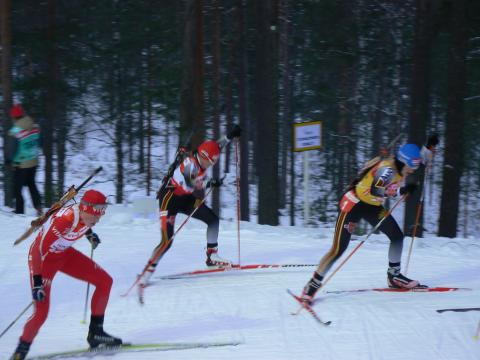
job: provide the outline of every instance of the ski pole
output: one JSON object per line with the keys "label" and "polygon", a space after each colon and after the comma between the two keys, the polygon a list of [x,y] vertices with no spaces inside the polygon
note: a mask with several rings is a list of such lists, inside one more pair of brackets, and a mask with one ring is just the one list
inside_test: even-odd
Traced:
{"label": "ski pole", "polygon": [[415,221],[412,232],[412,235],[411,239],[405,267],[404,275],[407,275],[409,266],[409,264],[412,252],[417,229],[420,221],[420,216],[422,212],[424,202],[425,188],[426,187],[428,174],[429,174],[430,166],[432,160],[430,160],[427,165],[425,171],[423,184],[419,202],[417,206],[417,210],[416,214]]}
{"label": "ski pole", "polygon": [[[157,260],[161,253],[160,248],[148,262],[141,273],[134,282],[131,286],[125,293],[120,296],[125,297],[130,293],[130,292],[138,283],[142,277],[146,272],[151,265],[155,263],[156,259]],[[185,219],[179,227],[170,238],[167,242],[171,242],[180,231],[183,227],[205,201],[207,197],[211,192],[213,189],[213,187],[211,187],[204,197],[200,202],[194,209],[190,215]]]}
{"label": "ski pole", "polygon": [[[89,293],[90,283],[88,282],[87,284],[85,302],[84,307],[83,320],[80,322],[83,324],[87,323],[86,322],[87,312]],[[93,259],[94,248],[92,244],[90,259]]]}
{"label": "ski pole", "polygon": [[32,301],[27,305],[15,319],[4,329],[0,335],[0,338],[13,326],[26,311],[32,306],[34,302]]}
{"label": "ski pole", "polygon": [[368,239],[374,232],[378,230],[378,229],[384,221],[402,201],[406,198],[407,194],[403,194],[396,202],[392,207],[372,229],[368,232],[366,236],[350,253],[337,267],[323,282],[321,288],[325,287],[325,286],[331,279],[344,265],[353,255]]}
{"label": "ski pole", "polygon": [[480,320],[477,327],[476,335],[475,333],[474,338],[476,340],[478,340],[480,336]]}
{"label": "ski pole", "polygon": [[239,168],[238,141],[236,141],[235,144],[235,148],[236,170],[236,179],[237,201],[237,233],[238,255],[238,264],[240,267],[241,263],[241,256],[240,235],[240,214],[241,210],[240,203],[240,179]]}

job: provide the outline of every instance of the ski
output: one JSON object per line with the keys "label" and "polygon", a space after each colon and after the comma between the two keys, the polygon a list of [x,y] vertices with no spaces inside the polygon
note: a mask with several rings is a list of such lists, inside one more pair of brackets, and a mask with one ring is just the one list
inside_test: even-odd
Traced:
{"label": "ski", "polygon": [[480,308],[476,307],[472,308],[456,308],[440,309],[436,310],[438,313],[449,312],[449,311],[454,312],[461,312],[476,311],[480,311]]}
{"label": "ski", "polygon": [[261,264],[239,265],[235,264],[230,267],[222,267],[207,269],[196,270],[192,271],[169,275],[157,277],[157,279],[164,280],[170,280],[179,279],[187,277],[192,277],[202,275],[206,275],[210,274],[231,272],[245,270],[269,269],[305,267],[312,267],[319,266],[316,264]]}
{"label": "ski", "polygon": [[373,292],[403,292],[401,293],[408,292],[443,292],[464,291],[468,291],[473,290],[469,288],[449,287],[418,287],[410,289],[402,288],[374,288],[364,289],[344,290],[326,291],[326,293],[335,294],[350,293]]}
{"label": "ski", "polygon": [[300,299],[301,298],[294,294],[291,290],[287,289],[287,293],[293,297],[302,307],[304,309],[309,312],[316,321],[321,324],[325,326],[329,326],[331,323],[331,321],[323,321],[317,314],[313,308]]}
{"label": "ski", "polygon": [[52,353],[28,358],[30,360],[50,360],[63,359],[86,358],[92,358],[98,356],[111,356],[119,353],[134,352],[162,351],[183,350],[199,348],[204,348],[230,346],[236,346],[242,344],[239,342],[192,342],[176,343],[174,342],[170,343],[167,342],[163,343],[138,344],[126,343],[116,347],[104,347],[92,349],[86,348],[68,351]]}

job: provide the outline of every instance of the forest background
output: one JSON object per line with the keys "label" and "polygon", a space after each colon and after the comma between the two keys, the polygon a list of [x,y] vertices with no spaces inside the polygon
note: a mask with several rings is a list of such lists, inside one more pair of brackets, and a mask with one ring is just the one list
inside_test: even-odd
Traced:
{"label": "forest background", "polygon": [[[323,149],[309,153],[311,170],[311,224],[335,221],[337,201],[362,164],[400,135],[400,142],[423,144],[431,133],[440,134],[440,144],[425,182],[425,211],[435,214],[435,232],[440,236],[474,235],[479,233],[480,145],[480,2],[472,0],[300,0],[106,0],[102,1],[80,0],[0,0],[2,139],[13,124],[7,113],[13,103],[22,103],[30,115],[42,126],[44,144],[43,193],[46,207],[66,191],[65,175],[69,170],[69,158],[84,151],[92,135],[110,145],[115,159],[115,202],[126,202],[125,184],[134,184],[148,196],[154,196],[156,183],[164,176],[179,144],[194,148],[206,137],[217,138],[236,122],[244,128],[237,154],[232,146],[220,165],[215,167],[212,176],[219,177],[222,171],[234,171],[239,164],[241,220],[256,218],[260,224],[278,225],[280,216],[288,217],[294,226],[302,209],[302,156],[292,151],[292,129],[294,122],[323,121]],[[421,189],[406,202],[404,230],[411,231],[425,175],[421,170],[416,179]],[[11,169],[4,165],[1,178],[5,205],[12,205]],[[213,192],[212,207],[221,212],[221,188]],[[183,144],[193,131],[189,144]],[[416,233],[422,237],[422,225]]]}

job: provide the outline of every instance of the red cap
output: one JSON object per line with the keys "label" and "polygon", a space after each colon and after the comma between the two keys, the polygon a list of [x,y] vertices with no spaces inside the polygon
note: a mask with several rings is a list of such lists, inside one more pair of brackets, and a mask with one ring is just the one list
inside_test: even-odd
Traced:
{"label": "red cap", "polygon": [[209,140],[204,142],[198,147],[198,154],[203,158],[209,161],[212,165],[216,163],[219,157],[220,153],[220,149],[219,144],[215,141],[213,140]]}
{"label": "red cap", "polygon": [[98,191],[94,190],[87,190],[81,199],[79,207],[80,210],[87,213],[98,216],[104,215],[107,205],[108,205],[106,196],[102,193]]}
{"label": "red cap", "polygon": [[18,118],[24,116],[25,114],[23,107],[19,104],[15,104],[17,105],[12,106],[10,110],[10,116],[14,118]]}

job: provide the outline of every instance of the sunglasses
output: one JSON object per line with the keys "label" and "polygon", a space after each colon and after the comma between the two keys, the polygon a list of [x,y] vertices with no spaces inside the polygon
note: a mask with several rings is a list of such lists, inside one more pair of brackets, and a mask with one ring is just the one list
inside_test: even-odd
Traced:
{"label": "sunglasses", "polygon": [[201,156],[208,161],[213,165],[218,161],[218,156],[216,156],[210,157],[208,153],[204,150],[200,152]]}
{"label": "sunglasses", "polygon": [[81,201],[82,206],[91,207],[95,210],[98,211],[103,211],[107,208],[108,204],[96,204],[83,201]]}

